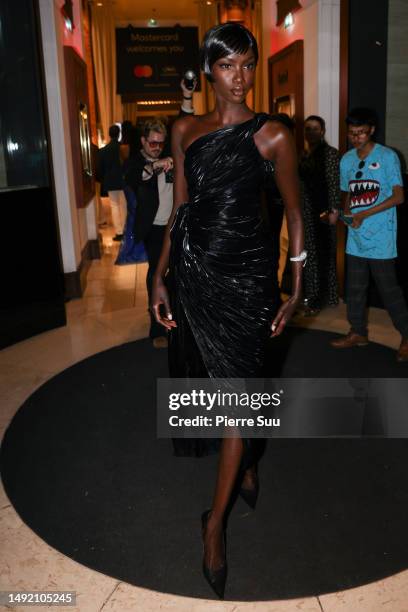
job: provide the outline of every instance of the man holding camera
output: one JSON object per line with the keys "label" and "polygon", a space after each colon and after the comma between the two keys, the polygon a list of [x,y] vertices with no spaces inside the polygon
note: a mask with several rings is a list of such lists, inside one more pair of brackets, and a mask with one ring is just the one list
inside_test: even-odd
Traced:
{"label": "man holding camera", "polygon": [[[149,265],[146,280],[148,295],[150,300],[153,276],[161,253],[165,230],[173,205],[173,180],[172,176],[173,162],[172,157],[161,157],[165,144],[167,133],[165,125],[159,119],[145,123],[141,139],[142,147],[138,154],[129,160],[126,176],[126,183],[135,191],[137,205],[135,219],[134,237],[136,242],[143,241],[147,255]],[[150,335],[154,348],[166,348],[167,340],[165,328],[156,322],[151,312]]]}
{"label": "man holding camera", "polygon": [[[166,142],[167,130],[165,125],[158,119],[144,123],[141,139],[142,149],[134,156],[129,157],[126,164],[125,181],[133,190],[136,196],[136,208],[134,234],[135,243],[143,241],[147,255],[149,265],[146,280],[149,302],[151,297],[152,282],[161,252],[166,226],[172,210],[173,202],[173,161],[171,156],[162,156]],[[193,72],[189,82],[187,72],[180,84],[183,95],[183,100],[180,111],[180,115],[194,114],[193,101],[193,93],[196,86],[197,80]],[[155,348],[166,348],[168,343],[165,328],[156,321],[153,315],[149,309],[151,325],[149,334]]]}

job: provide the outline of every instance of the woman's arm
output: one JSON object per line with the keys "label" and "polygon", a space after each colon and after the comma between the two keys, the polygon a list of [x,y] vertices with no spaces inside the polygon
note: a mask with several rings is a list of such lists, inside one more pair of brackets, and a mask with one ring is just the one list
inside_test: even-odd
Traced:
{"label": "woman's arm", "polygon": [[[268,121],[255,136],[255,142],[262,156],[274,162],[276,183],[284,203],[289,237],[290,257],[298,257],[304,249],[304,238],[303,219],[300,204],[298,173],[297,169],[298,163],[296,150],[293,138],[288,129],[277,121]],[[294,312],[301,298],[301,285],[303,261],[292,261],[292,294],[288,301],[282,305],[272,324],[272,336],[279,335]]]}
{"label": "woman's arm", "polygon": [[[185,117],[177,120],[174,124],[172,130],[172,153],[174,168],[173,203],[172,211],[165,232],[162,250],[153,280],[152,301],[151,307],[154,313],[156,320],[168,329],[176,326],[176,322],[172,320],[172,317],[168,295],[164,282],[165,277],[168,269],[170,249],[170,229],[172,225],[177,211],[181,204],[187,202],[188,198],[188,194],[187,185],[184,174],[184,151],[182,145],[182,141],[186,130],[192,121],[195,121],[190,117]],[[163,305],[166,313],[164,317],[160,314],[160,305]]]}

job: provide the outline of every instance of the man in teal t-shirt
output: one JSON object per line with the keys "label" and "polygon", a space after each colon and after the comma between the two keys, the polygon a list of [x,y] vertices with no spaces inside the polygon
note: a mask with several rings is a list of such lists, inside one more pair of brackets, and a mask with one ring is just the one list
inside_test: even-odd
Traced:
{"label": "man in teal t-shirt", "polygon": [[340,174],[341,190],[346,193],[345,214],[350,215],[346,248],[347,266],[346,292],[347,296],[347,315],[351,328],[347,335],[331,343],[334,348],[347,348],[353,346],[362,346],[368,344],[368,336],[366,312],[367,291],[371,272],[386,308],[390,315],[394,325],[401,334],[402,340],[397,356],[398,361],[408,361],[408,310],[401,289],[398,284],[395,271],[397,221],[396,206],[404,202],[403,185],[399,160],[394,151],[372,140],[376,125],[375,114],[370,109],[358,108],[350,112],[347,119],[349,141],[353,148],[342,157],[340,164]]}

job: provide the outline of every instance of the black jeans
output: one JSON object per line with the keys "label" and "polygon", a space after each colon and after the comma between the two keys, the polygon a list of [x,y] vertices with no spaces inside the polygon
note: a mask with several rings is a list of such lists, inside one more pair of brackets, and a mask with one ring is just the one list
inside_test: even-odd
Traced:
{"label": "black jeans", "polygon": [[408,311],[402,291],[398,283],[396,276],[394,259],[374,259],[347,255],[347,317],[353,331],[364,336],[368,335],[367,324],[367,312],[366,308],[368,287],[371,273],[378,289],[379,293],[395,327],[400,333],[403,338],[408,338]]}
{"label": "black jeans", "polygon": [[[150,307],[153,277],[156,270],[161,253],[166,226],[153,225],[144,240],[144,244],[148,259],[149,266],[146,278],[146,282],[149,301],[149,307]],[[154,316],[149,310],[150,318],[151,322],[149,335],[151,339],[166,336],[166,329],[155,320]]]}

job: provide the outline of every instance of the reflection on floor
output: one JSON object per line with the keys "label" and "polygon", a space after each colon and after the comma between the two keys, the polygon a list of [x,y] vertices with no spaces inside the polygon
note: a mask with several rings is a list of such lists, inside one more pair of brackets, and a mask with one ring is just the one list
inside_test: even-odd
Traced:
{"label": "reflection on floor", "polygon": [[[311,612],[408,612],[408,571],[358,589],[299,600],[266,602],[245,604],[238,602],[218,602],[177,597],[137,588],[85,568],[51,548],[36,536],[20,519],[1,488],[0,493],[1,582],[0,590],[50,591],[63,590],[77,591],[77,607],[68,609],[82,612],[148,610],[200,612],[210,610],[216,612],[226,611]],[[113,346],[148,336],[148,320],[145,282],[146,264],[121,266],[113,266],[119,246],[111,240],[112,231],[108,228],[104,233],[105,252],[102,259],[92,263],[88,276],[88,282],[84,297],[67,304],[68,323],[66,327],[48,332],[8,348],[0,352],[0,432],[2,436],[8,423],[24,400],[45,381],[79,360]],[[344,305],[322,311],[316,318],[308,319],[298,316],[294,322],[300,325],[342,332],[347,331]],[[372,340],[397,348],[400,340],[383,310],[371,309],[370,314],[370,335]]]}

